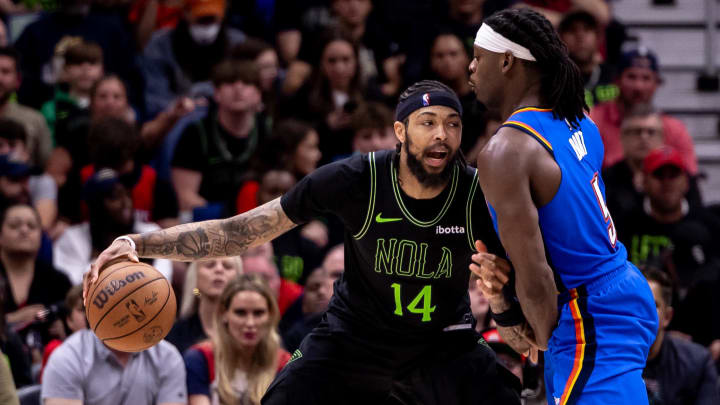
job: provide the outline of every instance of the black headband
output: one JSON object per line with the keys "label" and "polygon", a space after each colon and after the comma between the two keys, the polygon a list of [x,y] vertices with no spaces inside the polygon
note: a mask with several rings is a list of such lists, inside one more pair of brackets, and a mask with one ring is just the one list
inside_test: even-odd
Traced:
{"label": "black headband", "polygon": [[437,105],[444,106],[455,109],[461,116],[463,112],[461,104],[455,93],[441,90],[442,91],[434,91],[423,93],[417,93],[412,95],[398,104],[396,108],[395,117],[396,121],[403,121],[413,112],[418,109],[425,107]]}

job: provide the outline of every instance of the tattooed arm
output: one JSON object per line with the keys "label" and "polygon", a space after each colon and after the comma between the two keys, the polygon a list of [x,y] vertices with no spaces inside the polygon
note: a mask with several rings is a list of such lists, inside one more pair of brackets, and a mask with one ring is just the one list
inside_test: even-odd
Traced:
{"label": "tattooed arm", "polygon": [[226,219],[205,221],[180,225],[166,229],[141,234],[129,235],[135,245],[134,251],[129,242],[122,240],[116,241],[98,256],[84,280],[84,292],[97,280],[99,271],[106,263],[119,257],[126,257],[133,261],[138,261],[138,257],[155,258],[163,258],[181,261],[189,261],[207,258],[214,258],[240,255],[249,248],[260,245],[273,239],[296,226],[287,216],[281,207],[280,197],[248,212]]}
{"label": "tattooed arm", "polygon": [[280,203],[280,197],[263,205],[245,213],[226,219],[185,224],[162,230],[136,235],[130,235],[136,245],[137,254],[141,257],[156,258],[164,258],[182,261],[186,261],[207,258],[234,256],[240,255],[249,248],[260,245],[271,240],[296,226],[285,214]]}

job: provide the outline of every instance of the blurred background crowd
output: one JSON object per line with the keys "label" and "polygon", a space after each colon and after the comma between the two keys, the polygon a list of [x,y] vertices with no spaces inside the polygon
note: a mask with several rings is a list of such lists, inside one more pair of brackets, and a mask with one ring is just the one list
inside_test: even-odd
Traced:
{"label": "blurred background crowd", "polygon": [[[604,176],[608,207],[630,260],[645,271],[654,293],[661,325],[644,374],[652,404],[717,404],[720,349],[720,209],[717,205],[720,153],[717,142],[720,107],[715,66],[716,0],[151,0],[0,0],[0,347],[0,404],[64,403],[107,404],[133,403],[256,404],[270,380],[320,318],[344,269],[342,227],[335,218],[320,218],[238,258],[183,264],[158,259],[151,263],[173,283],[178,299],[178,321],[165,342],[139,354],[118,353],[103,346],[87,329],[79,284],[94,257],[120,235],[242,213],[279,196],[320,165],[358,153],[394,148],[394,105],[401,90],[419,79],[437,79],[456,91],[464,107],[462,150],[470,164],[502,119],[477,104],[467,79],[474,37],[484,18],[505,7],[530,7],[543,13],[554,25],[584,77],[589,115],[599,127],[605,146]],[[508,368],[524,380],[526,403],[544,403],[542,367],[509,350],[492,326],[487,302],[470,278],[469,294],[477,326]]]}

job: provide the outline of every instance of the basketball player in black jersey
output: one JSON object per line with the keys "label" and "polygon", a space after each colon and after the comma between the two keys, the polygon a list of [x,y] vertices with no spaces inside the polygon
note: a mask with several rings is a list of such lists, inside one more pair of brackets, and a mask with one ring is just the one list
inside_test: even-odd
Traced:
{"label": "basketball player in black jersey", "polygon": [[335,293],[321,324],[306,337],[286,367],[280,372],[262,400],[264,404],[519,404],[519,381],[495,361],[495,356],[474,331],[467,291],[471,256],[475,251],[474,240],[484,240],[491,252],[502,253],[483,196],[478,186],[476,170],[467,166],[458,150],[462,136],[461,105],[454,91],[439,82],[423,81],[410,86],[399,98],[394,129],[399,142],[397,150],[382,151],[353,157],[321,167],[301,181],[284,196],[233,218],[181,225],[164,230],[119,238],[99,257],[85,281],[86,287],[97,279],[98,267],[120,255],[188,260],[238,255],[248,248],[264,243],[300,224],[322,215],[338,215],[345,227],[346,272],[335,286]]}

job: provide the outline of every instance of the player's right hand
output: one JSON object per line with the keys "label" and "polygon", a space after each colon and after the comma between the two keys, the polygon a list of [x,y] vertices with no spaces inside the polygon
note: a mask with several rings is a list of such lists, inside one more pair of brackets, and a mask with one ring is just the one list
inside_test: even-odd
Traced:
{"label": "player's right hand", "polygon": [[511,268],[508,261],[490,253],[488,253],[483,241],[476,240],[475,245],[478,252],[472,256],[472,262],[470,265],[470,269],[479,279],[477,283],[483,294],[489,300],[503,297],[502,288],[509,280],[509,275]]}
{"label": "player's right hand", "polygon": [[97,280],[99,273],[108,262],[121,258],[135,262],[140,262],[137,254],[128,241],[124,240],[115,240],[112,244],[99,255],[96,260],[91,266],[89,271],[84,275],[83,282],[83,301],[85,305],[87,305],[88,293],[90,289]]}

